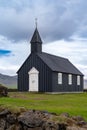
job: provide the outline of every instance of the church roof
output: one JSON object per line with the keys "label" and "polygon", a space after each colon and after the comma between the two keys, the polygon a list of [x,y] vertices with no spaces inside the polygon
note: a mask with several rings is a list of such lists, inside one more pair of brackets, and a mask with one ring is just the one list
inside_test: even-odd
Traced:
{"label": "church roof", "polygon": [[[68,59],[57,56],[42,52],[37,52],[39,53],[35,52],[34,54],[38,56],[52,71],[60,72],[73,74],[80,75],[84,75],[68,60]],[[31,40],[30,43],[38,43],[42,44],[42,41],[38,31],[37,27],[37,25]],[[29,58],[33,53],[30,54],[30,55],[27,59],[23,64],[21,67],[24,66],[25,63],[28,62],[29,62]],[[20,68],[17,73],[19,72],[21,68]]]}
{"label": "church roof", "polygon": [[42,43],[42,41],[39,33],[37,27],[36,28],[32,37],[30,43]]}
{"label": "church roof", "polygon": [[48,67],[51,68],[52,71],[54,71],[66,73],[74,74],[79,75],[83,75],[69,60],[68,59],[57,56],[51,55],[52,54],[43,53],[39,53],[37,54],[41,59],[42,60],[43,60],[45,64],[47,64]]}
{"label": "church roof", "polygon": [[[69,60],[68,59],[57,56],[42,52],[43,53],[35,53],[35,55],[37,55],[50,69],[55,72],[59,72],[66,73],[70,74],[83,75]],[[30,54],[23,64],[17,72],[18,73],[27,61],[28,63],[29,61],[29,59],[32,54]]]}

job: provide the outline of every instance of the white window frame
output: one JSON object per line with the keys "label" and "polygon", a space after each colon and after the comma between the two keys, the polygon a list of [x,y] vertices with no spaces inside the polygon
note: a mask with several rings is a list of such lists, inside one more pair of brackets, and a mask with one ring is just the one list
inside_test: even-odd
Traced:
{"label": "white window frame", "polygon": [[62,73],[58,73],[58,84],[62,84]]}
{"label": "white window frame", "polygon": [[68,77],[68,84],[71,85],[72,85],[72,74],[69,74]]}
{"label": "white window frame", "polygon": [[80,77],[81,76],[77,75],[77,85],[80,85]]}

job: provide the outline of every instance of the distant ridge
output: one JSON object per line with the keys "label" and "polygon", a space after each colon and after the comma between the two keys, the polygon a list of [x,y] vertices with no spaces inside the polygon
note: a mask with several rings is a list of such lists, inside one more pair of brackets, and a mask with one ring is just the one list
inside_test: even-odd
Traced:
{"label": "distant ridge", "polygon": [[17,88],[17,76],[11,76],[5,75],[0,73],[0,84],[2,84],[10,88]]}

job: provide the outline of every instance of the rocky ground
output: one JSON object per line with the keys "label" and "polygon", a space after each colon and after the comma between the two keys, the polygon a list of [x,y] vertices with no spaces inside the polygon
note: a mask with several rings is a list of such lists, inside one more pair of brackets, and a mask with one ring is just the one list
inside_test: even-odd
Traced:
{"label": "rocky ground", "polygon": [[0,110],[0,130],[87,130],[87,122],[80,116],[75,117],[77,116],[70,117],[68,113],[62,113],[61,115],[57,115],[54,113],[50,113],[46,111],[30,110],[24,111],[23,108],[21,112],[19,112],[15,113],[10,111],[7,109],[2,109],[4,110]]}

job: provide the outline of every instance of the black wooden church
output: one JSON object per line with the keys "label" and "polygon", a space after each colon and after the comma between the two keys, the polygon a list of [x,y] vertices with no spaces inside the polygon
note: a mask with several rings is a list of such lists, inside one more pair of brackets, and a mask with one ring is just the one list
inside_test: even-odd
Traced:
{"label": "black wooden church", "polygon": [[34,32],[33,36],[30,42],[31,44],[31,53],[20,68],[17,73],[18,75],[18,90],[21,91],[39,92],[75,92],[82,92],[83,90],[83,75],[68,59],[57,56],[52,55],[47,53],[42,52],[42,41],[38,31],[37,26]]}

